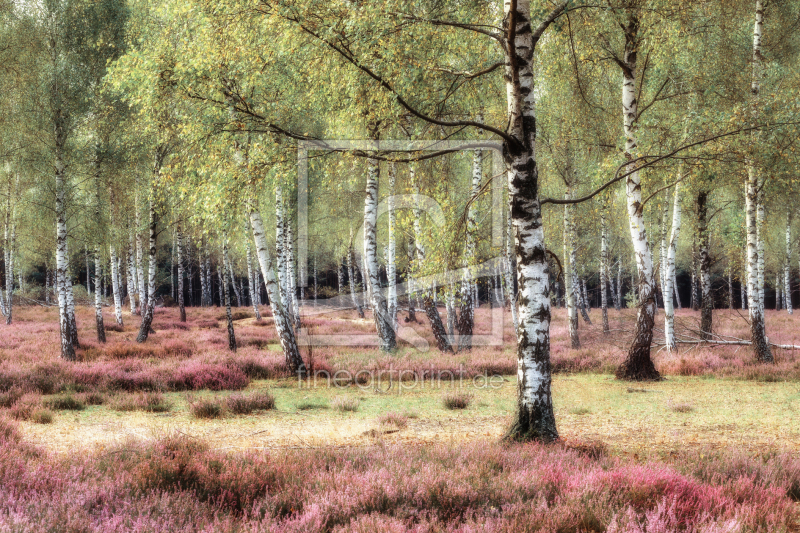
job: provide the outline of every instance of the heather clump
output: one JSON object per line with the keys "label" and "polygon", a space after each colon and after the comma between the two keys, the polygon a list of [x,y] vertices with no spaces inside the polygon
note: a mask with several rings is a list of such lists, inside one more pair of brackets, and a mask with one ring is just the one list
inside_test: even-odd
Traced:
{"label": "heather clump", "polygon": [[233,414],[242,415],[250,414],[256,411],[269,410],[275,408],[275,397],[266,391],[258,391],[248,395],[237,393],[232,394],[225,399],[225,406],[227,410]]}
{"label": "heather clump", "polygon": [[160,392],[142,392],[135,394],[120,394],[115,396],[111,404],[111,408],[120,411],[140,411],[156,413],[169,412],[173,406]]}

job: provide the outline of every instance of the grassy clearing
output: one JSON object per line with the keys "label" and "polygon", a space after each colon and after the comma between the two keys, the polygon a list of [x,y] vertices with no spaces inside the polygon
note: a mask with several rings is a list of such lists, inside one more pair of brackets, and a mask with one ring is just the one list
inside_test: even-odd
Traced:
{"label": "grassy clearing", "polygon": [[[221,419],[194,419],[184,393],[165,393],[162,398],[173,407],[169,413],[117,412],[112,405],[87,405],[83,411],[59,411],[49,426],[23,421],[23,432],[32,441],[59,452],[79,447],[106,446],[128,437],[155,438],[174,429],[208,440],[212,447],[232,449],[367,444],[374,442],[376,429],[387,413],[396,413],[409,421],[402,431],[380,436],[388,442],[409,443],[459,442],[499,438],[509,423],[515,405],[516,383],[507,377],[497,389],[442,387],[399,388],[396,383],[389,391],[355,387],[299,387],[296,379],[255,381],[243,394],[269,391],[275,400],[275,408]],[[800,391],[795,383],[771,383],[674,376],[663,382],[634,386],[603,375],[583,374],[555,377],[553,388],[560,435],[568,442],[596,441],[605,443],[613,453],[662,454],[692,448],[730,448],[758,451],[766,447],[800,450],[800,426],[794,422],[800,410]],[[472,400],[466,409],[448,410],[442,402],[443,394],[470,393]],[[239,392],[194,392],[192,401],[216,401],[223,405]],[[358,403],[355,411],[336,409],[340,402]]]}

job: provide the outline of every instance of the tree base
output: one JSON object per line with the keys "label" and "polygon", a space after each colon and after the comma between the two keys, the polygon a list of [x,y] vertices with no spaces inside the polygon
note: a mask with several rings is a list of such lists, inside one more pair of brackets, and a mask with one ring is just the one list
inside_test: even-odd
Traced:
{"label": "tree base", "polygon": [[551,443],[557,441],[559,437],[556,427],[554,415],[551,410],[549,414],[537,411],[533,413],[524,409],[518,411],[515,421],[502,439],[507,442],[530,442]]}
{"label": "tree base", "polygon": [[634,357],[632,353],[628,358],[617,370],[615,376],[618,380],[635,381],[662,381],[662,377],[655,367],[649,356],[645,357]]}

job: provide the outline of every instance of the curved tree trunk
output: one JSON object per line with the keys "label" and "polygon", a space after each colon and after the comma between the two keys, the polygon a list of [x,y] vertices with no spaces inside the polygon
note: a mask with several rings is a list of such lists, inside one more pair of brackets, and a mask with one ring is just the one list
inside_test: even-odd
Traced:
{"label": "curved tree trunk", "polygon": [[[637,170],[626,177],[627,210],[638,275],[638,291],[637,298],[639,307],[634,337],[625,361],[616,372],[617,378],[632,380],[657,380],[662,378],[651,361],[651,348],[656,310],[652,256],[648,242],[643,212],[641,178]],[[638,106],[636,98],[636,79],[637,55],[640,39],[638,34],[639,26],[638,12],[632,9],[628,14],[628,19],[623,28],[625,35],[625,50],[621,66],[623,75],[622,91],[624,130],[626,138],[625,149],[625,156],[630,159],[635,158],[638,151],[635,122],[638,115]],[[628,166],[627,171],[636,170]]]}
{"label": "curved tree trunk", "polygon": [[265,285],[276,328],[286,360],[287,366],[292,373],[302,377],[306,375],[306,369],[298,348],[294,332],[290,320],[282,303],[280,292],[269,253],[269,247],[260,214],[253,207],[249,207],[249,217],[255,244],[256,253]]}

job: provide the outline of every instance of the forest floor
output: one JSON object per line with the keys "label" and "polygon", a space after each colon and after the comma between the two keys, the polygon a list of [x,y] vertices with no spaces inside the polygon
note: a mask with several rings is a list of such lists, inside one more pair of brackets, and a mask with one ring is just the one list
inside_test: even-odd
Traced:
{"label": "forest floor", "polygon": [[[216,419],[197,419],[191,414],[185,393],[167,393],[163,396],[171,406],[169,413],[121,412],[104,405],[86,407],[83,411],[65,412],[48,425],[23,422],[20,428],[29,441],[57,452],[72,453],[77,449],[105,449],[132,439],[155,440],[175,432],[206,441],[213,449],[307,448],[325,446],[359,446],[386,443],[458,443],[468,440],[500,440],[514,410],[516,382],[508,377],[497,388],[449,387],[402,389],[395,384],[387,393],[357,387],[299,386],[295,379],[253,381],[244,392],[267,390],[276,398],[276,408],[249,415],[232,415]],[[658,383],[636,384],[624,383],[602,374],[556,375],[552,388],[560,436],[568,442],[603,442],[611,452],[643,456],[679,452],[690,448],[709,449],[733,448],[751,453],[770,448],[800,451],[800,388],[796,383],[723,380],[691,377],[673,377]],[[450,410],[444,407],[442,397],[454,389],[471,396],[467,409]],[[382,426],[380,417],[393,412],[406,420],[407,427]],[[343,398],[355,400],[359,408],[353,412],[336,410],[336,401]],[[193,401],[202,398],[225,398],[230,392],[193,393]]]}

